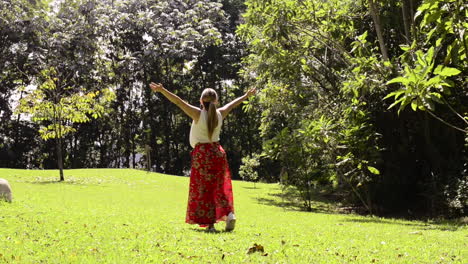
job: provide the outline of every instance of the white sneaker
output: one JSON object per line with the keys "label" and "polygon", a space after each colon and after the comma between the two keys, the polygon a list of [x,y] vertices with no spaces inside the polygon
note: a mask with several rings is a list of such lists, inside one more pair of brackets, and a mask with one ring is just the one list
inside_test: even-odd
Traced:
{"label": "white sneaker", "polygon": [[226,226],[225,231],[229,232],[234,230],[236,221],[236,219],[235,215],[231,212],[227,217]]}

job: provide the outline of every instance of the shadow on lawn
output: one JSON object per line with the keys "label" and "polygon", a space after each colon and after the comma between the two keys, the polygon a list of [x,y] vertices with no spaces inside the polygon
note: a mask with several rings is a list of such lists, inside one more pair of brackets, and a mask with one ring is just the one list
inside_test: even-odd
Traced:
{"label": "shadow on lawn", "polygon": [[282,190],[278,189],[278,192],[268,194],[270,197],[261,197],[255,198],[257,202],[261,204],[275,206],[280,207],[286,210],[301,211],[305,211],[321,213],[333,214],[337,213],[337,203],[330,198],[324,195],[317,191],[317,192],[313,194],[313,198],[311,202],[312,206],[312,210],[308,210],[299,192],[293,188],[287,188]]}
{"label": "shadow on lawn", "polygon": [[88,186],[97,185],[100,183],[94,183],[83,181],[73,181],[67,180],[63,181],[55,180],[37,180],[35,181],[26,181],[26,183],[34,184],[39,185],[54,185],[56,184],[73,185]]}
{"label": "shadow on lawn", "polygon": [[[411,226],[415,228],[419,231],[430,230],[455,231],[468,226],[468,216],[459,220],[434,220],[412,219],[416,221],[412,221],[407,218],[401,217],[401,218],[389,216],[374,216],[363,214],[364,218],[354,218],[344,219],[343,222],[388,224],[404,226]],[[277,192],[268,194],[268,196],[255,198],[259,204],[281,207],[286,210],[301,211],[308,211],[298,191],[291,188],[282,191],[278,187]],[[340,208],[339,196],[327,195],[319,191],[318,191],[312,195],[312,208],[311,212],[330,214],[338,214],[349,215],[349,213],[359,214],[359,212],[343,210],[344,206]]]}
{"label": "shadow on lawn", "polygon": [[256,187],[242,187],[242,188],[250,190],[259,190],[262,188]]}
{"label": "shadow on lawn", "polygon": [[71,184],[76,185],[74,184],[82,185],[86,185],[82,183],[73,182],[63,181],[56,181],[52,180],[50,181],[28,181],[27,183],[43,185],[56,184]]}
{"label": "shadow on lawn", "polygon": [[418,221],[410,222],[401,222],[396,219],[391,219],[379,218],[369,217],[364,219],[362,218],[357,218],[347,219],[343,222],[360,223],[368,223],[387,224],[405,226],[409,226],[414,227],[421,231],[428,230],[453,231],[456,231],[467,225],[460,222],[445,220],[441,221],[423,222]]}

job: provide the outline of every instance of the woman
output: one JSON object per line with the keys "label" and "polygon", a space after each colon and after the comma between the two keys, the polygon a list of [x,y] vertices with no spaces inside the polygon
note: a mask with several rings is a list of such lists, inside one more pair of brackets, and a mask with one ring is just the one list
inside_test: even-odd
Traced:
{"label": "woman", "polygon": [[161,83],[156,84],[152,82],[149,87],[155,92],[160,92],[169,100],[176,105],[193,120],[190,132],[190,144],[194,148],[191,153],[192,161],[186,222],[190,224],[198,224],[202,227],[207,227],[207,231],[211,232],[215,232],[214,223],[221,221],[226,221],[226,231],[230,231],[234,230],[236,218],[234,213],[232,187],[230,170],[228,165],[225,151],[219,143],[221,127],[223,119],[236,107],[249,97],[255,94],[255,89],[251,89],[247,93],[217,110],[218,96],[215,90],[208,88],[203,91],[200,98],[200,108],[190,105],[179,97],[165,89]]}

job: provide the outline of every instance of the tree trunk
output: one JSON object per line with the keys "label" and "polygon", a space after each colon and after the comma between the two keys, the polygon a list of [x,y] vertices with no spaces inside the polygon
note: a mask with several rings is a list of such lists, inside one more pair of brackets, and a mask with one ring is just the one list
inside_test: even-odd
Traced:
{"label": "tree trunk", "polygon": [[152,165],[151,164],[151,146],[147,144],[145,146],[146,159],[147,165],[147,171],[150,172],[151,170]]}
{"label": "tree trunk", "polygon": [[57,155],[58,165],[60,177],[60,181],[64,181],[63,166],[62,148],[62,139],[59,137],[56,138],[57,148]]}
{"label": "tree trunk", "polygon": [[408,0],[409,2],[409,8],[411,21],[411,25],[413,28],[414,24],[414,15],[415,17],[414,9],[415,11],[414,6],[414,5],[413,1],[415,0]]}
{"label": "tree trunk", "polygon": [[441,199],[441,192],[438,186],[440,179],[439,179],[441,172],[441,161],[443,158],[440,153],[433,141],[433,133],[436,133],[434,126],[430,124],[431,118],[427,113],[424,113],[423,119],[424,151],[425,158],[429,164],[428,168],[429,170],[425,176],[429,189],[427,195],[428,202],[430,214],[433,217],[435,217],[437,213],[438,203]]}
{"label": "tree trunk", "polygon": [[387,49],[384,40],[381,26],[380,17],[376,6],[375,5],[374,0],[369,0],[369,5],[370,11],[375,27],[382,55],[384,60],[388,61],[389,59]]}
{"label": "tree trunk", "polygon": [[405,33],[405,37],[408,44],[412,43],[411,42],[410,27],[410,23],[411,23],[409,19],[410,14],[409,9],[409,4],[406,2],[409,0],[402,0],[402,12],[404,29]]}
{"label": "tree trunk", "polygon": [[[17,118],[17,123],[18,125],[21,119],[21,113],[18,113]],[[20,97],[18,101],[18,102],[22,100],[23,96],[23,91],[20,92]],[[18,133],[17,131],[16,136],[20,135],[20,126],[18,126]],[[17,139],[14,140],[17,141]]]}
{"label": "tree trunk", "polygon": [[56,142],[57,154],[57,159],[60,177],[60,181],[64,181],[63,168],[62,146],[62,131],[61,124],[62,126],[61,112],[61,108],[57,109],[57,105],[59,101],[58,97],[59,95],[60,94],[55,94],[54,98],[53,111],[53,122],[55,133]]}
{"label": "tree trunk", "polygon": [[136,146],[134,134],[132,133],[131,137],[132,153],[132,168],[136,168]]}

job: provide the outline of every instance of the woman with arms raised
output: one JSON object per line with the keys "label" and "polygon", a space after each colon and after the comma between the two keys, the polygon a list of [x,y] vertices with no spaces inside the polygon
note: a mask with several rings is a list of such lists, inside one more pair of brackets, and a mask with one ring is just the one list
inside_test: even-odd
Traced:
{"label": "woman with arms raised", "polygon": [[191,153],[192,158],[190,180],[188,204],[186,218],[186,222],[190,224],[197,224],[203,227],[207,227],[207,231],[212,232],[216,231],[214,227],[215,222],[226,221],[226,231],[230,231],[234,230],[236,218],[234,212],[231,176],[225,152],[219,142],[222,122],[232,110],[243,102],[247,98],[255,94],[255,89],[251,89],[245,94],[220,108],[217,108],[218,100],[218,96],[215,90],[208,88],[204,89],[200,98],[200,108],[194,106],[189,104],[176,95],[170,92],[159,83],[157,84],[152,82],[149,87],[155,92],[160,92],[169,100],[176,105],[193,120],[190,132],[190,144],[194,148]]}

